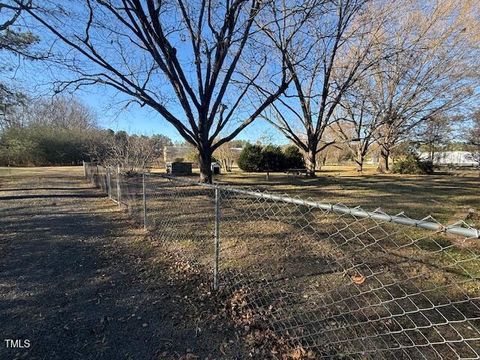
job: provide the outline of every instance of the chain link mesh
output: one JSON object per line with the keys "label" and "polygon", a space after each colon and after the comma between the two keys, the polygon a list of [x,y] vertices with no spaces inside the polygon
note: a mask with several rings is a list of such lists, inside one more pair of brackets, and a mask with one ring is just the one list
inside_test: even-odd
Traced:
{"label": "chain link mesh", "polygon": [[152,175],[148,177],[147,192],[148,203],[147,220],[148,227],[157,239],[187,260],[188,264],[201,271],[210,272],[212,268],[213,258],[213,236],[215,220],[214,213],[214,188],[202,187],[190,183],[178,182],[172,179]]}
{"label": "chain link mesh", "polygon": [[[223,295],[231,314],[237,322],[247,329],[268,330],[277,334],[277,340],[296,350],[304,358],[480,359],[480,253],[479,232],[464,222],[445,227],[431,218],[412,220],[401,214],[392,217],[378,210],[368,213],[359,208],[349,208],[340,204],[331,205],[244,189],[199,184],[189,180],[150,175],[146,178],[147,224],[154,236],[180,254],[199,270],[211,275],[215,259],[214,235],[215,221],[219,221],[219,238],[220,248],[218,265],[219,293]],[[143,193],[141,176],[131,177],[116,173],[122,194],[120,202],[128,206],[133,216],[141,218]],[[112,198],[118,201],[115,177],[93,166],[86,166],[86,175],[98,186],[113,194]],[[215,203],[218,207],[220,216],[215,218]]]}

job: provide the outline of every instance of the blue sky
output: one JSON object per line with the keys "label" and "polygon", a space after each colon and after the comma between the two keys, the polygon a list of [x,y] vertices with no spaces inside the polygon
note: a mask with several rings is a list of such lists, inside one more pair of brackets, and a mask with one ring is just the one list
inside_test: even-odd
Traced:
{"label": "blue sky", "polygon": [[[130,98],[126,95],[120,94],[109,87],[93,85],[75,91],[73,95],[89,106],[96,115],[98,123],[101,127],[112,129],[116,131],[123,130],[132,133],[144,135],[161,134],[168,136],[175,142],[184,141],[174,127],[162,118],[160,114],[146,106],[142,108],[134,103],[125,108],[125,102]],[[17,70],[5,77],[3,81],[10,81],[27,93],[37,96],[52,96],[51,77],[41,63],[34,63],[21,61]],[[271,142],[277,144],[285,144],[289,141],[278,131],[265,121],[259,118],[242,132],[236,139],[247,140],[253,142],[259,140],[263,142]],[[54,75],[56,79],[66,78],[67,74],[63,74],[58,69]]]}
{"label": "blue sky", "polygon": [[[91,85],[76,91],[72,94],[91,108],[96,115],[98,124],[102,127],[112,129],[116,131],[123,130],[133,134],[149,135],[156,134],[162,134],[167,136],[175,142],[182,142],[183,138],[178,134],[175,128],[162,118],[160,114],[146,106],[142,108],[134,102],[125,108],[126,101],[130,99],[127,95],[118,93],[115,89],[104,86]],[[61,69],[52,66],[48,67],[43,62],[33,62],[19,59],[5,53],[1,55],[1,63],[11,65],[13,69],[11,72],[0,72],[0,80],[15,87],[32,97],[51,97],[53,88],[52,81],[70,78],[67,73],[62,73]],[[236,138],[253,142],[259,141],[277,144],[287,144],[288,140],[277,130],[265,121],[259,118],[240,133]],[[179,114],[183,115],[183,111],[179,108]],[[69,92],[65,96],[71,96]]]}
{"label": "blue sky", "polygon": [[[175,129],[156,112],[148,108],[140,108],[137,104],[132,104],[127,108],[123,107],[128,98],[124,95],[117,95],[114,90],[99,86],[91,86],[73,94],[94,110],[96,114],[99,125],[116,130],[124,130],[132,133],[148,135],[155,134],[163,134],[175,141],[183,141]],[[47,86],[53,79],[60,80],[70,78],[67,73],[63,73],[60,68],[53,66],[49,68],[44,64],[21,61],[21,65],[15,72],[15,82],[28,94],[51,96],[51,86]],[[236,138],[254,142],[258,140],[280,144],[284,144],[288,142],[285,137],[262,119],[258,119],[248,127]],[[39,35],[42,43],[47,44],[53,41],[53,37],[43,29],[33,26],[28,16],[24,21],[31,26],[33,32]],[[70,51],[57,42],[55,48],[58,48],[61,58],[69,57]],[[175,111],[175,105],[166,107],[175,115],[181,118],[184,110],[179,109]],[[69,18],[65,24],[74,26],[75,18]],[[236,110],[243,109],[245,113],[250,113],[248,106],[244,107],[239,106]],[[179,51],[187,51],[180,40]],[[2,80],[8,83],[7,79],[3,76]],[[161,94],[155,89],[155,94]],[[105,43],[105,38],[100,37]],[[108,55],[110,50],[105,50]],[[0,76],[6,74],[0,73]],[[18,62],[18,58],[14,63]]]}
{"label": "blue sky", "polygon": [[[145,106],[143,108],[136,104],[132,104],[125,108],[123,101],[129,98],[126,96],[121,96],[104,87],[95,86],[91,86],[75,93],[84,103],[89,105],[96,113],[99,124],[103,127],[115,130],[124,130],[130,133],[143,134],[143,135],[162,134],[166,135],[174,141],[184,141],[177,132],[175,128],[166,121],[155,111]],[[258,140],[271,142],[278,144],[285,144],[289,142],[280,132],[276,130],[262,119],[258,119],[243,131],[236,139],[248,140],[255,143]]]}
{"label": "blue sky", "polygon": [[[128,95],[118,93],[115,89],[97,85],[92,85],[78,90],[73,94],[92,109],[96,115],[98,123],[102,127],[112,129],[116,131],[123,130],[132,133],[147,135],[158,134],[163,134],[178,142],[183,140],[174,127],[164,120],[160,114],[146,106],[142,108],[137,103],[131,103],[126,109],[125,104],[129,98]],[[40,96],[52,96],[52,81],[72,79],[71,74],[52,64],[11,59],[16,69],[10,74],[0,73],[3,81],[12,82],[26,93],[35,97]],[[284,144],[288,143],[287,139],[278,131],[265,121],[259,118],[235,138],[253,142],[259,141],[279,144]],[[28,16],[23,20],[31,30],[41,38],[38,47],[44,49],[53,43],[54,37],[44,29],[35,26],[33,21]],[[55,49],[60,56],[67,58],[70,51],[59,42],[55,42]],[[167,108],[181,119],[183,116],[183,109],[175,110],[175,104],[170,104]]]}

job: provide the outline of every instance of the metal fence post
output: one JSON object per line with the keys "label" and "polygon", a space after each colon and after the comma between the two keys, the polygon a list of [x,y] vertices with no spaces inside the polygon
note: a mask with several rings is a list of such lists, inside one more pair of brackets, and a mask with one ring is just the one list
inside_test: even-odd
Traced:
{"label": "metal fence post", "polygon": [[220,212],[220,207],[219,190],[218,186],[215,186],[215,217],[214,240],[214,271],[213,286],[214,290],[218,290],[219,285],[218,282],[218,275],[219,259],[220,243],[219,234]]}
{"label": "metal fence post", "polygon": [[99,168],[98,164],[96,164],[96,168],[94,178],[96,187],[100,187],[101,189],[100,181],[99,172]]}
{"label": "metal fence post", "polygon": [[143,218],[144,230],[147,230],[147,208],[146,189],[145,174],[145,170],[143,170],[142,177],[143,198]]}
{"label": "metal fence post", "polygon": [[111,199],[112,198],[111,193],[111,178],[110,167],[106,167],[106,180],[107,194],[109,199]]}
{"label": "metal fence post", "polygon": [[120,165],[117,165],[117,180],[116,184],[117,188],[117,196],[118,206],[121,206],[121,191],[120,180],[121,182],[120,176],[121,178],[120,169]]}

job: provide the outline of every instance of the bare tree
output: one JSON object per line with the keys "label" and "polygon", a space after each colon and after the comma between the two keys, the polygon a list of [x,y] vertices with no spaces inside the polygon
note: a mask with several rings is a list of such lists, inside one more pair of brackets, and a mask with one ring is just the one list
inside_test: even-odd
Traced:
{"label": "bare tree", "polygon": [[362,172],[365,159],[371,147],[375,142],[375,135],[378,128],[381,124],[381,119],[380,114],[374,112],[370,105],[368,95],[368,89],[364,87],[365,84],[360,80],[351,90],[351,92],[345,95],[335,116],[338,121],[333,124],[332,128],[351,154],[356,164],[356,168],[358,172]]}
{"label": "bare tree", "polygon": [[[307,26],[298,30],[294,25],[286,26],[282,13],[276,14],[274,23],[276,27],[270,26],[269,32],[280,50],[287,49],[286,64],[293,77],[293,86],[273,105],[271,114],[266,114],[265,118],[281,131],[306,154],[308,172],[309,176],[315,176],[317,154],[335,142],[335,140],[326,139],[325,132],[336,120],[334,114],[344,95],[355,83],[360,75],[370,66],[367,56],[374,46],[380,15],[375,18],[365,10],[367,0],[344,0],[327,2],[320,6],[311,6],[312,15],[307,20]],[[285,46],[284,38],[289,40],[288,46]],[[278,30],[287,28],[287,33]]]}
{"label": "bare tree", "polygon": [[438,114],[424,121],[418,128],[416,132],[416,137],[419,144],[426,146],[428,153],[428,160],[434,161],[436,152],[439,147],[443,145],[447,145],[452,138],[452,118],[448,117],[443,114]]}
{"label": "bare tree", "polygon": [[[236,136],[259,116],[288,86],[287,70],[280,59],[278,67],[267,63],[267,51],[260,48],[262,33],[257,22],[268,17],[261,14],[265,11],[264,0],[201,0],[197,2],[182,0],[171,1],[149,0],[87,0],[72,2],[55,0],[28,5],[19,0],[12,0],[34,20],[50,31],[56,39],[61,40],[61,46],[56,48],[61,56],[58,64],[72,73],[72,77],[57,83],[57,90],[95,84],[107,85],[130,96],[133,102],[151,107],[172,124],[183,138],[198,149],[200,156],[201,181],[211,182],[211,160],[213,151]],[[270,93],[252,103],[249,95],[254,88],[257,81],[268,82]],[[248,62],[249,73],[243,71],[240,77],[238,70],[243,62]]]}
{"label": "bare tree", "polygon": [[115,166],[120,166],[124,172],[144,171],[154,159],[158,156],[161,151],[161,146],[163,142],[163,139],[153,136],[153,137],[134,135],[129,135],[124,131],[119,131],[106,139],[107,147],[106,157],[102,160],[108,165]]}
{"label": "bare tree", "polygon": [[[0,59],[0,71],[7,74],[12,69],[16,67],[12,65],[12,57],[23,56],[21,57],[32,59],[38,58],[38,54],[34,55],[29,51],[30,47],[38,41],[38,38],[30,32],[22,32],[14,27],[21,14],[21,9],[10,1],[0,1],[0,50],[4,56]],[[2,81],[0,84],[0,130],[4,130],[15,123],[18,118],[18,107],[26,106],[27,96],[13,86]],[[25,0],[26,4],[30,3],[30,0]]]}
{"label": "bare tree", "polygon": [[215,158],[220,162],[223,169],[228,172],[231,172],[233,166],[235,162],[237,162],[240,155],[241,150],[245,144],[245,141],[235,141],[224,144],[218,148],[216,150],[214,154]]}
{"label": "bare tree", "polygon": [[90,108],[74,97],[57,97],[59,96],[48,99],[40,99],[31,103],[30,107],[35,109],[31,113],[29,123],[32,124],[46,125],[62,129],[88,130],[97,127],[95,115]]}
{"label": "bare tree", "polygon": [[412,130],[423,122],[440,114],[456,109],[473,96],[477,78],[475,74],[474,59],[477,53],[470,41],[469,35],[473,29],[480,30],[478,20],[470,16],[473,8],[478,5],[471,1],[431,1],[426,5],[419,2],[406,0],[398,4],[398,10],[404,14],[399,20],[388,24],[378,51],[382,52],[397,49],[393,56],[376,63],[367,81],[369,91],[364,94],[370,103],[373,111],[381,117],[381,123],[378,127],[375,137],[380,147],[381,154],[379,171],[389,171],[389,157],[394,147],[412,135]]}

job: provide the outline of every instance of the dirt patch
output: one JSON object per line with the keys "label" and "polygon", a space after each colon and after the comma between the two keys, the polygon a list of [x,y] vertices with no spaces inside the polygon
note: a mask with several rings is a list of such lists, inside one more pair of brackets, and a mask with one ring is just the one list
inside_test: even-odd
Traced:
{"label": "dirt patch", "polygon": [[[234,327],[226,318],[217,315],[220,311],[211,299],[210,284],[200,272],[196,272],[173,254],[165,252],[161,245],[147,236],[132,223],[129,216],[84,181],[80,169],[50,169],[40,170],[11,171],[0,174],[0,235],[0,359],[63,359],[70,358],[93,359],[232,359],[245,357],[239,339],[235,336]],[[30,348],[7,348],[3,339],[30,340]]]}

